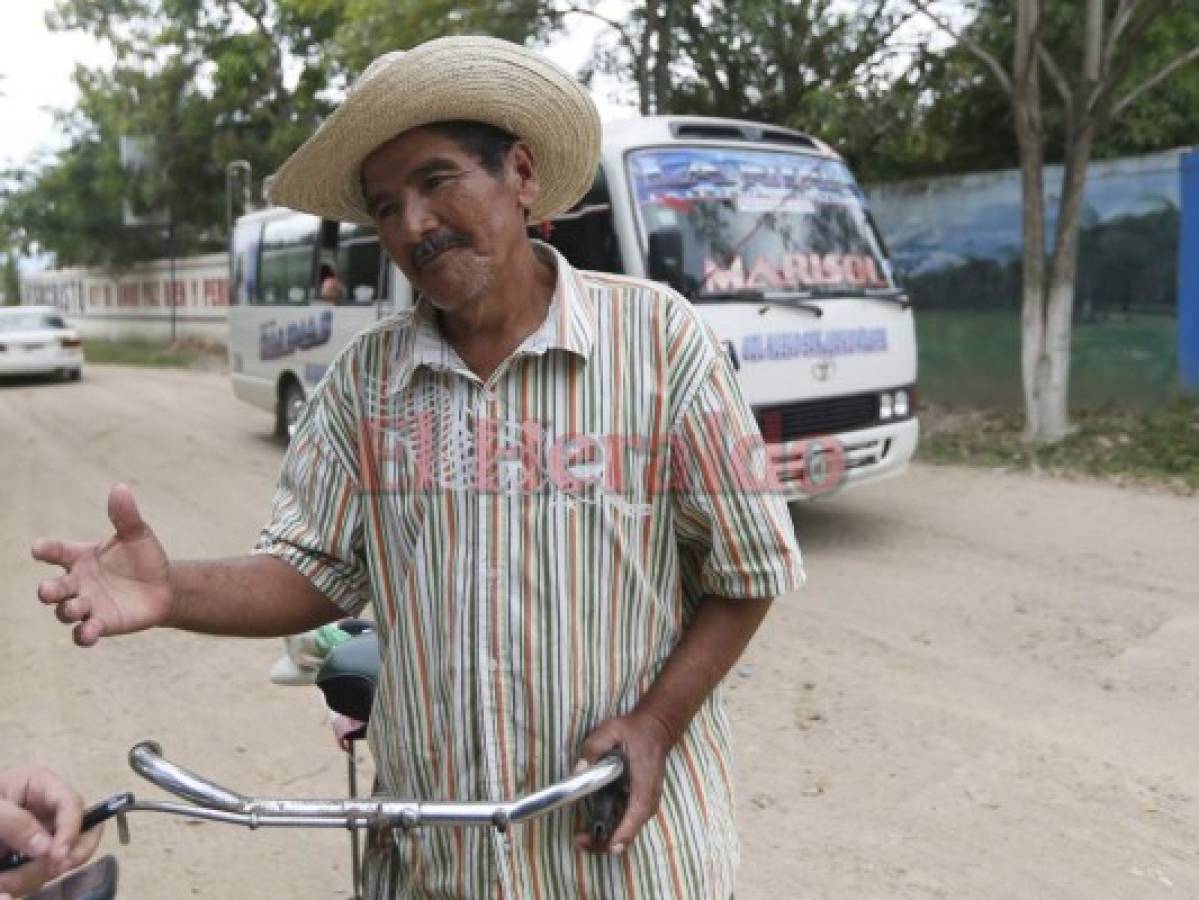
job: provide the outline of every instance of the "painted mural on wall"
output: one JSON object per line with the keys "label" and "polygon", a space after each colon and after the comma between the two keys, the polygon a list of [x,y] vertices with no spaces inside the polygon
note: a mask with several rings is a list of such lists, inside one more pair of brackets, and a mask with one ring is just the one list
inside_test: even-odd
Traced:
{"label": "painted mural on wall", "polygon": [[[1020,177],[1016,170],[877,185],[867,190],[872,210],[888,242],[896,271],[921,309],[1018,309],[1020,301]],[[1180,150],[1140,157],[1092,163],[1085,198],[1076,310],[1082,320],[1102,318],[1111,313],[1171,312],[1176,306],[1180,195]],[[1046,231],[1052,235],[1062,176],[1060,165],[1045,170],[1049,215]]]}

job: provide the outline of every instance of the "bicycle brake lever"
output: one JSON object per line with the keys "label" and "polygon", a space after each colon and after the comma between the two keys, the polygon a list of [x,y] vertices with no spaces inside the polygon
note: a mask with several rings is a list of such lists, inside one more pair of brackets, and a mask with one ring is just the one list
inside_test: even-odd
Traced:
{"label": "bicycle brake lever", "polygon": [[585,805],[587,820],[587,830],[593,841],[600,846],[605,846],[610,840],[626,809],[629,791],[629,771],[628,760],[620,750],[612,750],[605,758],[618,757],[622,764],[622,774],[618,779],[587,798]]}

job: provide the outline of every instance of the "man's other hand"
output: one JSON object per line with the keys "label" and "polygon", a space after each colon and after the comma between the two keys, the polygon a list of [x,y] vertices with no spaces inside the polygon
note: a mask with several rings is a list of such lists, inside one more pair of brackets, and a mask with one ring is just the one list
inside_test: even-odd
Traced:
{"label": "man's other hand", "polygon": [[0,897],[21,896],[36,890],[47,881],[86,862],[98,845],[102,830],[100,826],[81,834],[82,805],[79,797],[68,785],[52,773],[39,767],[0,771],[0,857],[14,850],[31,857],[31,861],[0,875]]}
{"label": "man's other hand", "polygon": [[165,551],[153,532],[140,516],[132,491],[127,486],[118,484],[111,489],[108,499],[108,516],[116,532],[102,543],[71,543],[58,540],[40,540],[32,546],[32,555],[36,560],[64,567],[65,575],[40,583],[37,593],[42,602],[55,608],[56,616],[65,624],[72,624],[75,643],[83,647],[93,646],[103,636],[131,633],[163,624],[169,615],[171,604],[168,561]]}
{"label": "man's other hand", "polygon": [[628,762],[629,793],[625,813],[616,826],[607,845],[599,845],[590,834],[580,830],[575,839],[577,848],[596,853],[622,853],[647,821],[656,814],[662,796],[666,757],[674,743],[665,725],[652,715],[635,712],[628,715],[607,720],[599,725],[585,740],[581,749],[582,759],[592,765],[614,749],[621,749]]}

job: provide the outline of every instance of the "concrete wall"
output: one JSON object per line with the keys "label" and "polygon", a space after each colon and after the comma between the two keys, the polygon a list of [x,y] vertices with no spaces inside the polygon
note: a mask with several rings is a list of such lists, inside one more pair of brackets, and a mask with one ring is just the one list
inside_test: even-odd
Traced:
{"label": "concrete wall", "polygon": [[[919,379],[926,398],[952,405],[1019,406],[1022,402],[1020,371],[1021,190],[1018,170],[921,179],[867,187],[870,205],[889,246],[898,276],[911,293],[915,306],[919,340]],[[1169,400],[1186,382],[1180,367],[1185,342],[1178,326],[1192,303],[1199,304],[1199,274],[1190,299],[1179,286],[1180,260],[1185,274],[1189,259],[1199,255],[1199,225],[1192,254],[1184,252],[1181,222],[1199,219],[1199,187],[1183,191],[1185,150],[1175,150],[1151,155],[1091,163],[1085,197],[1072,351],[1071,400],[1073,407],[1153,407]],[[1061,166],[1047,166],[1045,173],[1048,233],[1052,236],[1062,176]]]}
{"label": "concrete wall", "polygon": [[21,299],[23,304],[45,304],[59,307],[85,338],[108,339],[140,339],[159,343],[171,340],[173,323],[175,339],[186,339],[224,346],[227,342],[228,270],[227,254],[220,253],[175,260],[174,301],[172,305],[171,265],[166,259],[144,264],[117,274],[86,268],[66,268],[27,274],[22,278]]}

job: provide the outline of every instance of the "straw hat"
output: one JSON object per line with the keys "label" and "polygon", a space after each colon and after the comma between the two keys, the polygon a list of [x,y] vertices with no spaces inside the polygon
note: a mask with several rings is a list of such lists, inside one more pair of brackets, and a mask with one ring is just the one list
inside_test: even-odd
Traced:
{"label": "straw hat", "polygon": [[602,127],[593,101],[576,79],[537,53],[503,40],[476,36],[458,36],[435,39],[407,51],[394,51],[378,57],[354,84],[344,102],[274,175],[267,193],[272,202],[333,219],[363,224],[372,224],[360,186],[360,169],[365,159],[379,146],[408,129],[441,121],[470,120],[491,124],[512,133],[531,148],[541,189],[529,215],[532,223],[548,219],[572,207],[591,186],[597,170]]}

